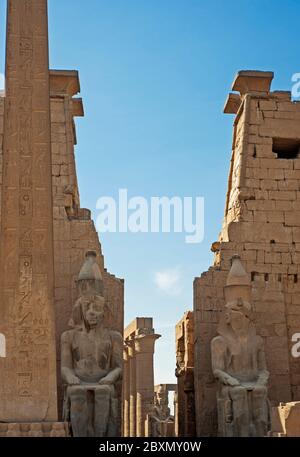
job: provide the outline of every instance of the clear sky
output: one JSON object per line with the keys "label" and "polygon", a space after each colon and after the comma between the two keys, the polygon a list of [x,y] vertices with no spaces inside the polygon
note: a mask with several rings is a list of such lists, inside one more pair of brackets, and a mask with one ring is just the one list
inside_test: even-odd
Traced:
{"label": "clear sky", "polygon": [[[142,196],[148,199],[153,196],[203,196],[205,200],[205,238],[201,244],[185,244],[183,234],[100,234],[107,269],[125,280],[126,301],[125,306],[127,324],[136,316],[153,316],[155,328],[162,336],[157,345],[155,360],[155,379],[157,383],[173,382],[175,365],[174,327],[185,311],[192,308],[193,278],[208,268],[212,263],[211,243],[217,239],[223,215],[231,149],[232,117],[221,113],[236,70],[245,69],[271,70],[275,72],[274,89],[291,90],[291,75],[300,71],[299,31],[300,1],[296,0],[95,0],[49,0],[50,40],[51,68],[79,70],[86,118],[77,120],[77,137],[76,158],[82,206],[92,209],[94,217],[97,217],[96,202],[100,196],[116,196],[119,188],[127,188],[130,196]],[[4,69],[4,13],[6,0],[0,0],[1,27],[0,72]]]}

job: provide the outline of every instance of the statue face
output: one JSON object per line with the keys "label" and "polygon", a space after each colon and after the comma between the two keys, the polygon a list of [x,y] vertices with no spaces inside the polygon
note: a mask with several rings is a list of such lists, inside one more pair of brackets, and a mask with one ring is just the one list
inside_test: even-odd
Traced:
{"label": "statue face", "polygon": [[250,320],[248,316],[247,309],[251,310],[251,305],[247,302],[246,302],[241,298],[230,302],[226,304],[227,311],[226,312],[226,323],[230,325],[233,330],[247,330],[249,326]]}
{"label": "statue face", "polygon": [[156,395],[157,403],[160,406],[167,406],[168,404],[168,399],[166,395],[164,394],[166,393],[160,392],[158,391]]}
{"label": "statue face", "polygon": [[249,320],[243,313],[235,311],[230,311],[229,314],[229,322],[233,330],[240,330],[247,329],[249,324]]}
{"label": "statue face", "polygon": [[103,320],[104,314],[104,298],[100,296],[90,296],[92,297],[87,297],[82,300],[81,304],[83,317],[85,322],[87,323],[90,328],[94,328],[98,326]]}

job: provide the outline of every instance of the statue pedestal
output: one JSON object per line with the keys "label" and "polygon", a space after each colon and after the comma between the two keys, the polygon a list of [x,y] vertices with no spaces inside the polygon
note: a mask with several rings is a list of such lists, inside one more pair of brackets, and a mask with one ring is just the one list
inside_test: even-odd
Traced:
{"label": "statue pedestal", "polygon": [[39,422],[37,423],[0,423],[0,437],[70,437],[69,424],[66,422]]}
{"label": "statue pedestal", "polygon": [[146,418],[145,425],[145,437],[175,437],[175,421],[173,420],[159,420],[151,415],[152,414],[148,414]]}

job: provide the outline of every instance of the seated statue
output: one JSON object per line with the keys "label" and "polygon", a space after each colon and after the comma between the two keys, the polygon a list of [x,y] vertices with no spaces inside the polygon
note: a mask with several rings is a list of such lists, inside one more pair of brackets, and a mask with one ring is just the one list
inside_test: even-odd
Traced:
{"label": "seated statue", "polygon": [[154,396],[154,405],[150,414],[148,415],[147,420],[149,424],[149,436],[154,437],[163,437],[174,436],[175,431],[174,427],[175,427],[174,417],[171,414],[169,406],[169,401],[168,390],[163,387],[164,386],[159,386]]}
{"label": "seated statue", "polygon": [[118,434],[118,415],[119,408],[116,385],[122,376],[122,354],[123,342],[121,334],[106,328],[103,321],[106,309],[105,300],[102,293],[103,287],[100,270],[95,261],[96,255],[93,251],[86,254],[86,261],[79,275],[78,283],[80,295],[74,306],[71,324],[73,328],[62,335],[61,342],[61,372],[63,381],[65,385],[64,414],[64,421],[71,421],[72,430],[74,437],[112,437]]}
{"label": "seated statue", "polygon": [[251,284],[238,256],[234,256],[231,270],[229,274],[225,291],[226,304],[223,318],[220,323],[218,331],[219,335],[212,340],[211,346],[213,374],[219,382],[218,397],[218,416],[219,436],[266,436],[268,429],[268,422],[269,412],[267,394],[267,386],[269,375],[266,366],[263,339],[257,335],[253,319],[252,307],[250,303],[251,297]]}

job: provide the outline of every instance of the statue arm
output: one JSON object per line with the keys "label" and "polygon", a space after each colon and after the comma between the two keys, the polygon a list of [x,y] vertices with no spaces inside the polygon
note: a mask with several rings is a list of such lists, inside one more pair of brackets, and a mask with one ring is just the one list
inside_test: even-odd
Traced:
{"label": "statue arm", "polygon": [[73,359],[71,347],[70,336],[68,332],[62,333],[61,342],[61,373],[62,379],[65,384],[71,385],[75,385],[80,384],[80,380],[75,374],[73,366]]}
{"label": "statue arm", "polygon": [[269,373],[267,369],[265,356],[264,347],[263,341],[261,337],[259,337],[258,344],[258,368],[259,376],[258,374],[257,384],[261,386],[266,386],[268,382],[269,377]]}
{"label": "statue arm", "polygon": [[232,386],[236,386],[240,384],[239,381],[230,375],[225,371],[225,359],[226,343],[222,337],[218,336],[212,340],[211,346],[212,364],[212,368],[214,376],[223,384]]}
{"label": "statue arm", "polygon": [[111,369],[107,375],[99,381],[100,385],[106,384],[112,385],[110,384],[115,384],[118,380],[122,379],[123,355],[123,339],[121,334],[117,332],[112,332],[111,336],[112,338],[112,350],[111,365]]}

